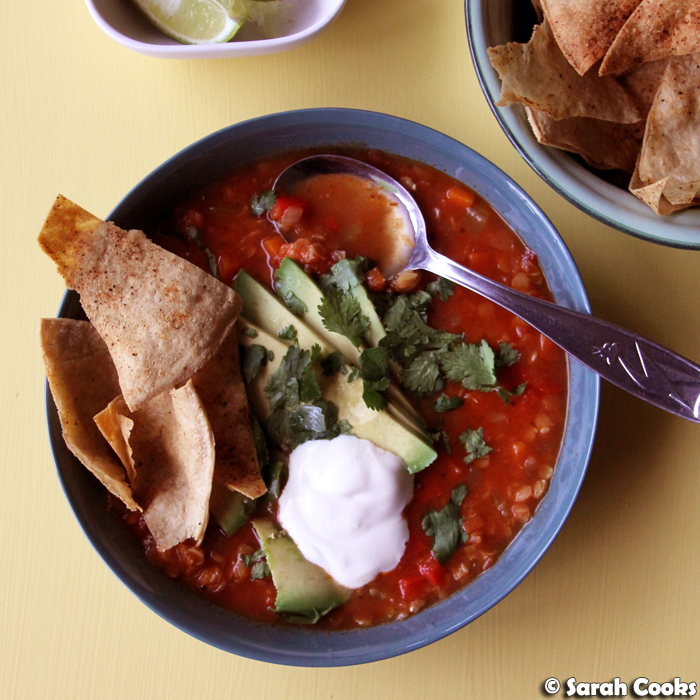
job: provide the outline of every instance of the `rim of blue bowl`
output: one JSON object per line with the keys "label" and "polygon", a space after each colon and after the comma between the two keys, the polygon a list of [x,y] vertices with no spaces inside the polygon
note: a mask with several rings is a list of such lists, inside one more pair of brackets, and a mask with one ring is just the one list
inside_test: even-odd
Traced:
{"label": "rim of blue bowl", "polygon": [[[593,218],[618,231],[649,242],[682,249],[700,249],[700,209],[685,210],[666,217],[657,216],[649,207],[627,191],[605,181],[587,169],[566,152],[539,144],[533,134],[521,105],[502,108],[496,106],[500,96],[501,82],[487,55],[488,44],[483,0],[465,0],[465,20],[471,56],[479,83],[489,106],[506,136],[529,166],[554,190],[572,204]],[[488,4],[488,10],[493,12],[494,4]]]}
{"label": "rim of blue bowl", "polygon": [[[65,447],[53,399],[46,385],[46,414],[51,445],[61,486],[78,522],[97,553],[126,587],[154,612],[184,632],[215,647],[248,658],[284,665],[326,667],[367,663],[401,655],[437,641],[467,625],[506,597],[527,575],[550,546],[568,516],[584,477],[594,438],[599,402],[599,376],[569,358],[569,405],[564,440],[550,488],[530,522],[523,527],[493,567],[462,590],[406,620],[364,629],[334,632],[253,622],[212,604],[148,564],[139,545],[114,513],[107,510],[104,489]],[[590,311],[585,289],[569,251],[550,222],[526,193],[497,167],[460,142],[420,124],[381,113],[346,109],[311,109],[269,115],[235,124],[201,139],[163,163],[131,190],[106,218],[128,227],[139,204],[162,199],[166,180],[188,190],[182,169],[209,172],[212,180],[220,175],[210,169],[227,147],[243,162],[249,154],[268,155],[286,150],[291,140],[296,148],[314,145],[362,144],[419,160],[453,175],[478,191],[536,252],[557,302],[586,313]],[[84,318],[77,293],[68,291],[61,304],[58,317]],[[239,164],[226,159],[224,172]],[[243,139],[246,147],[235,146]]]}

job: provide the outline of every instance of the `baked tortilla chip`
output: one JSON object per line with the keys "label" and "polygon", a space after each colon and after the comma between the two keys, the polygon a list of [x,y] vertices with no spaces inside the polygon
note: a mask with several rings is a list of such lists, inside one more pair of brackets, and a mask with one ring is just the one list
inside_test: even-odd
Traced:
{"label": "baked tortilla chip", "polygon": [[58,413],[66,446],[99,481],[131,510],[141,510],[140,506],[134,501],[124,469],[94,423],[93,416],[104,409],[120,392],[117,373],[106,345],[90,322],[59,318],[55,319],[41,319],[41,341],[46,374]]}
{"label": "baked tortilla chip", "polygon": [[216,455],[214,474],[215,481],[254,499],[264,494],[267,489],[261,477],[249,411],[248,399],[241,371],[237,334],[234,330],[225,340],[216,356],[191,379],[201,399],[214,434]]}
{"label": "baked tortilla chip", "polygon": [[125,418],[118,423],[125,429],[124,437],[129,446],[126,454],[135,477],[134,495],[144,510],[143,517],[159,549],[166,550],[192,537],[198,545],[203,539],[208,521],[215,452],[213,434],[200,399],[190,381],[183,387],[158,395],[136,412],[130,412],[122,396],[115,399],[109,409],[109,415]]}
{"label": "baked tortilla chip", "polygon": [[593,65],[605,55],[618,33],[641,0],[542,0],[543,11],[551,27],[553,35],[567,60],[580,75],[584,75]]}
{"label": "baked tortilla chip", "polygon": [[135,470],[132,451],[129,444],[130,435],[133,428],[133,421],[124,414],[125,401],[120,394],[102,411],[93,417],[97,427],[121,461],[126,471],[129,482],[133,487],[136,482]]}
{"label": "baked tortilla chip", "polygon": [[674,205],[670,203],[663,193],[664,189],[668,183],[668,177],[650,184],[646,184],[640,180],[638,170],[635,170],[629,185],[629,191],[646,204],[653,209],[656,214],[666,216],[693,206],[700,204],[700,200],[697,200],[693,203],[682,205]]}
{"label": "baked tortilla chip", "polygon": [[537,111],[542,112],[557,120],[572,117],[586,117],[621,123],[634,123],[640,121],[640,115],[629,95],[612,77],[600,78],[593,70],[581,77],[569,64],[553,37],[549,24],[545,21],[540,25],[536,26],[531,39],[527,44],[510,43],[504,46],[488,49],[489,59],[502,80],[502,90],[498,106],[506,106],[516,103],[521,103]]}
{"label": "baked tortilla chip", "polygon": [[59,195],[38,238],[41,247],[55,262],[68,287],[78,291],[86,314],[107,344],[117,369],[122,393],[129,408],[134,411],[158,394],[183,384],[213,356],[233,327],[241,308],[240,298],[233,290],[196,266],[154,244],[140,231],[124,231],[111,223],[103,222]]}
{"label": "baked tortilla chip", "polygon": [[558,120],[551,119],[548,115],[526,108],[527,116],[537,140],[541,143],[580,155],[592,167],[603,170],[619,169],[630,174],[634,171],[644,133],[644,123],[623,124],[580,117]]}
{"label": "baked tortilla chip", "polygon": [[645,63],[621,77],[618,81],[632,98],[640,113],[642,119],[646,119],[651,108],[669,61],[669,57],[656,61]]}
{"label": "baked tortilla chip", "polygon": [[620,74],[637,65],[671,56],[680,56],[700,52],[700,3],[696,0],[643,0],[621,29],[604,58],[600,67],[600,75]]}
{"label": "baked tortilla chip", "polygon": [[672,206],[684,208],[691,205],[700,193],[700,53],[672,58],[669,63],[649,114],[639,162],[635,189],[643,189],[656,183],[663,182],[661,192]]}

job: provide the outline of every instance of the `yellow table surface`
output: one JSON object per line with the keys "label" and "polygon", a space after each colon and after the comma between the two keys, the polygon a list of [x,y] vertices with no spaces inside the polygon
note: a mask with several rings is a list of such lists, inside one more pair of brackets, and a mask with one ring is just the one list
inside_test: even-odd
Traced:
{"label": "yellow table surface", "polygon": [[597,439],[583,489],[561,533],[537,567],[511,595],[472,624],[438,643],[395,659],[342,669],[302,669],[270,665],[229,655],[185,635],[147,609],[108,571],[83,535],[63,495],[49,449],[44,416],[44,381],[38,339],[38,319],[55,315],[65,288],[52,262],[41,253],[35,239],[57,192],[104,217],[134,184],[178,150],[223,126],[268,113],[310,107],[353,107],[386,112],[433,127],[474,148],[506,171],[539,203],[561,233],[581,271],[595,313],[700,360],[700,254],[658,246],[618,233],[584,215],[548,188],[515,152],[488,109],[470,61],[462,0],[350,0],[334,25],[316,40],[284,54],[224,60],[172,61],[143,57],[114,43],[94,24],[81,0],[66,2],[4,4],[0,48],[0,199],[2,216],[0,366],[0,553],[0,698],[7,700],[128,700],[235,698],[311,700],[466,698],[538,698],[547,677],[601,683],[616,677],[629,684],[636,679],[700,681],[700,514],[700,426],[668,415],[609,386],[603,386]]}

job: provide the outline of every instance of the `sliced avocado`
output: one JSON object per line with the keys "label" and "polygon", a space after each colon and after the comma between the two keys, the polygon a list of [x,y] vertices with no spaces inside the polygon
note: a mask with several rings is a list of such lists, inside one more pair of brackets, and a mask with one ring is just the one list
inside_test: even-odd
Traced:
{"label": "sliced avocado", "polygon": [[367,343],[370,347],[376,347],[381,339],[386,336],[386,332],[374,305],[371,300],[367,291],[363,285],[357,285],[350,288],[349,292],[353,295],[359,304],[362,312],[369,321],[369,329],[364,338]]}
{"label": "sliced avocado", "polygon": [[225,486],[215,482],[212,486],[209,508],[212,515],[223,531],[228,535],[232,535],[239,530],[241,526],[247,522],[255,507],[256,501],[236,491],[232,491]]}
{"label": "sliced avocado", "polygon": [[252,523],[266,557],[277,592],[275,607],[277,612],[293,615],[296,622],[315,623],[320,617],[349,599],[351,591],[337,583],[320,567],[306,560],[290,537],[267,520],[257,519]]}
{"label": "sliced avocado", "polygon": [[277,337],[278,332],[291,325],[296,329],[299,345],[304,349],[310,349],[315,342],[321,347],[321,357],[325,357],[333,352],[335,348],[332,344],[312,330],[303,320],[291,312],[280,299],[245,271],[241,270],[236,277],[234,288],[241,298],[243,303],[242,314],[249,322],[263,329],[272,336]]}
{"label": "sliced avocado", "polygon": [[[331,345],[330,350],[338,349],[353,366],[360,367],[359,356],[364,347],[356,348],[346,336],[327,329],[318,310],[323,297],[321,290],[299,265],[289,258],[284,258],[275,275],[278,285],[284,293],[291,292],[304,303],[306,310],[301,317],[307,327],[315,332],[313,337],[300,333],[298,339],[301,348],[308,349],[316,342],[322,346],[322,358],[329,354],[327,347]],[[425,440],[429,439],[426,427],[421,416],[396,386],[391,384],[386,392],[389,403],[387,410],[417,436]],[[379,341],[385,332],[374,307],[364,287],[355,287],[352,292],[370,322],[370,333],[368,340],[374,343]],[[262,321],[264,314],[258,314],[259,324],[271,333],[276,332],[271,324]],[[249,293],[254,291],[251,285],[244,284],[239,292]],[[261,290],[272,296],[265,288],[260,285]],[[271,318],[279,315],[270,313]],[[264,299],[266,309],[268,300]],[[246,306],[244,298],[244,316]]]}
{"label": "sliced avocado", "polygon": [[[348,381],[348,375],[336,374],[327,378],[320,373],[318,378],[324,399],[331,401],[338,409],[338,418],[348,421],[355,436],[369,440],[379,447],[395,454],[402,458],[411,474],[420,471],[434,461],[437,455],[434,449],[403,422],[387,410],[377,411],[368,408],[364,401],[362,380]],[[271,374],[275,372],[288,347],[284,343],[242,317],[238,318],[239,341],[242,345],[259,344],[273,352],[273,359],[263,366],[253,381],[247,384],[248,396],[258,417],[264,421],[269,417],[271,411],[263,389]],[[255,337],[251,337],[252,333],[244,329],[255,330]]]}
{"label": "sliced avocado", "polygon": [[377,446],[401,457],[410,473],[422,471],[436,459],[437,454],[430,444],[418,436],[408,427],[387,411],[375,411],[366,406],[363,396],[363,385],[359,379],[348,383],[346,376],[336,375],[327,381],[321,381],[323,397],[337,406],[339,419],[347,421],[352,427],[352,431],[355,436],[368,440]]}
{"label": "sliced avocado", "polygon": [[288,346],[276,337],[268,333],[259,326],[252,323],[240,315],[236,322],[239,344],[244,347],[255,345],[263,345],[272,356],[261,368],[256,377],[246,384],[246,393],[256,415],[261,421],[265,421],[270,415],[269,404],[264,392],[265,385],[270,377],[278,368],[287,350]]}
{"label": "sliced avocado", "polygon": [[[361,311],[369,320],[369,330],[365,336],[365,340],[370,347],[376,347],[382,338],[386,337],[386,332],[377,312],[364,286],[358,285],[351,288],[350,292],[359,303]],[[400,390],[392,384],[387,390],[387,394],[391,402],[406,415],[409,420],[417,426],[420,435],[427,437],[427,429],[423,419],[415,408]],[[400,377],[400,368],[396,362],[392,360],[391,365],[392,371],[395,377]]]}
{"label": "sliced avocado", "polygon": [[323,295],[320,289],[312,279],[291,258],[284,258],[275,274],[275,279],[278,286],[284,293],[291,292],[305,304],[306,310],[301,316],[302,320],[320,336],[341,352],[353,365],[359,366],[359,357],[361,350],[356,347],[346,336],[327,329],[324,324],[318,309],[322,301]]}

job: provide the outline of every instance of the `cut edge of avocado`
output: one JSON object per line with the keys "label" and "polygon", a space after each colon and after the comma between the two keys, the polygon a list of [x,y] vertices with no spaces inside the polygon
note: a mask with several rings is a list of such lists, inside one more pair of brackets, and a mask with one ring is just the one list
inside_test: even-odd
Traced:
{"label": "cut edge of avocado", "polygon": [[274,610],[292,621],[299,623],[313,624],[331,610],[346,602],[350,597],[352,591],[338,583],[322,568],[306,560],[290,536],[267,520],[258,519],[251,521],[266,557],[277,593]]}
{"label": "cut edge of avocado", "polygon": [[224,532],[229,536],[235,534],[249,519],[256,505],[256,499],[250,498],[239,492],[231,490],[222,484],[213,482],[209,505],[210,513]]}

